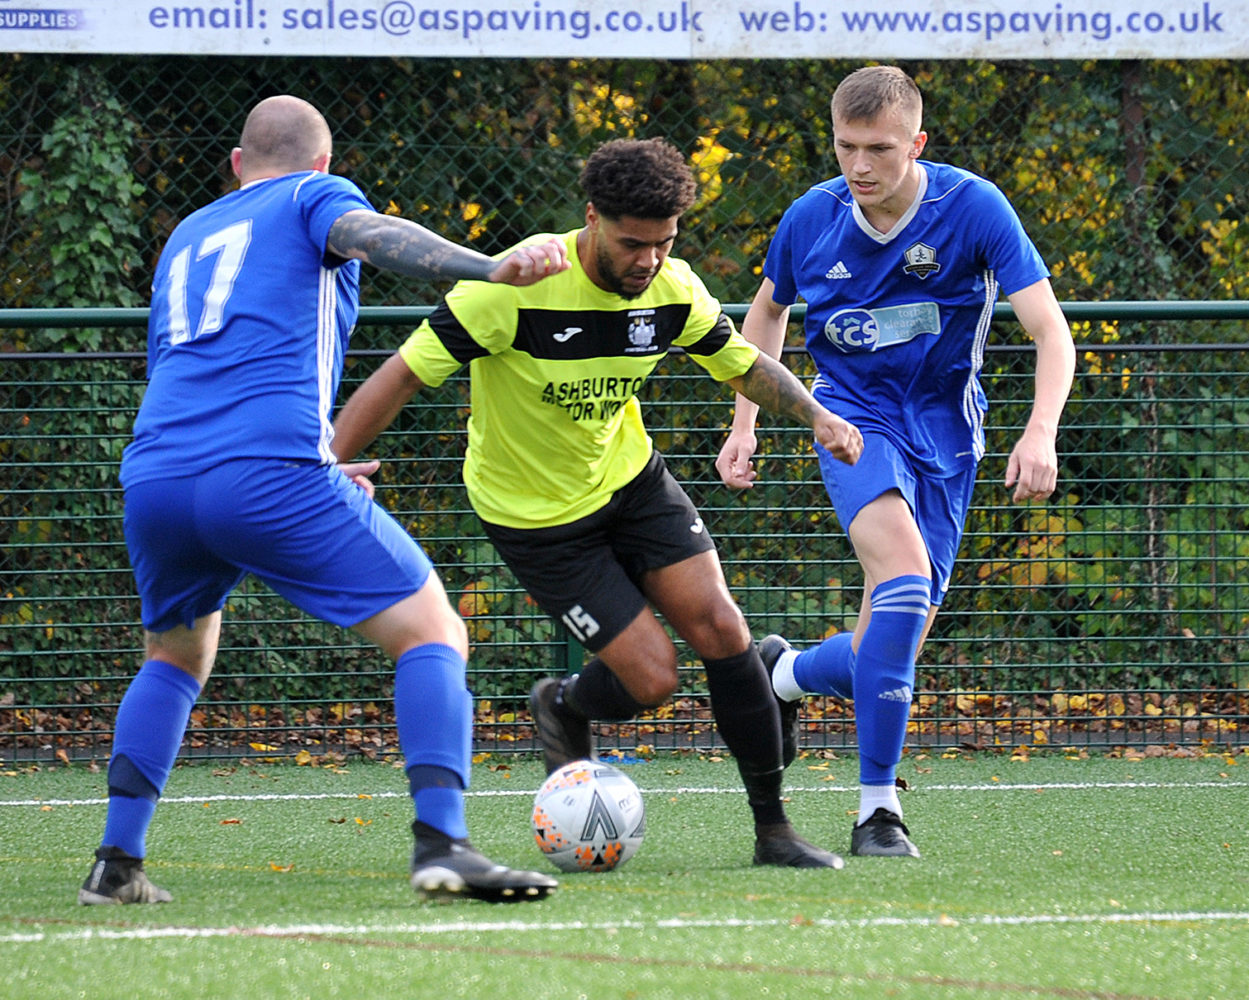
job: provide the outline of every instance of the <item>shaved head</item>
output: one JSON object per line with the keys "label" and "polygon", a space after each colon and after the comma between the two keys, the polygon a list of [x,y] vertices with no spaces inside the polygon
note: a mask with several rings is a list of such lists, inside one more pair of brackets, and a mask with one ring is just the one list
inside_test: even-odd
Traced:
{"label": "shaved head", "polygon": [[240,177],[244,180],[314,169],[317,160],[331,152],[332,142],[329,128],[322,114],[312,104],[291,95],[279,95],[262,100],[250,112],[243,127],[238,153]]}

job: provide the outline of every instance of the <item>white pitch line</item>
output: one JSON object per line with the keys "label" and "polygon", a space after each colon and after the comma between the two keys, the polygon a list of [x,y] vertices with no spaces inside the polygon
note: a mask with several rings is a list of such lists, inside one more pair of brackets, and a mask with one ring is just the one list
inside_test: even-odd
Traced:
{"label": "white pitch line", "polygon": [[[1249,788],[1249,781],[1113,782],[1003,783],[921,785],[911,789],[911,793],[938,792],[963,792],[1125,790],[1141,790],[1242,789]],[[370,793],[348,792],[326,793],[249,793],[161,797],[162,804],[201,804],[211,802],[358,800],[408,798],[408,792],[383,791]],[[30,799],[0,800],[0,807],[83,806],[106,804],[107,798],[79,799]],[[643,794],[654,796],[721,794],[740,794],[745,790],[740,787],[699,787],[643,788]],[[466,797],[534,797],[537,788],[466,791]],[[821,784],[817,786],[789,786],[784,789],[785,794],[816,792],[846,792],[858,790],[858,785]]]}
{"label": "white pitch line", "polygon": [[[309,924],[212,927],[88,927],[47,932],[37,931],[0,934],[0,944],[28,944],[99,940],[197,939],[243,937],[297,938],[304,937],[414,936],[465,933],[538,933],[591,931],[598,933],[623,930],[761,928],[790,926],[790,921],[778,919],[757,920],[732,918],[695,920],[672,918],[651,921],[554,922],[488,921],[461,921],[420,924],[370,925]],[[1249,923],[1249,911],[1151,911],[1130,913],[1088,914],[1041,914],[910,917],[868,917],[857,919],[812,919],[803,926],[840,931],[886,927],[916,928],[964,926],[1058,926],[1063,925]]]}

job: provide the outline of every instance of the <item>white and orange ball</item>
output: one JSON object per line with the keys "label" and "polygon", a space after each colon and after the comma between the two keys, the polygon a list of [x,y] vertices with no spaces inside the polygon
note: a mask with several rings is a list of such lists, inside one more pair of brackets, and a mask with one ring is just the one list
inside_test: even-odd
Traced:
{"label": "white and orange ball", "polygon": [[630,778],[611,765],[596,760],[578,760],[565,765],[550,774],[535,796],[531,818],[536,843],[545,856],[559,869],[566,872],[605,872],[618,867],[634,855],[642,842],[645,829],[645,810],[640,791]]}

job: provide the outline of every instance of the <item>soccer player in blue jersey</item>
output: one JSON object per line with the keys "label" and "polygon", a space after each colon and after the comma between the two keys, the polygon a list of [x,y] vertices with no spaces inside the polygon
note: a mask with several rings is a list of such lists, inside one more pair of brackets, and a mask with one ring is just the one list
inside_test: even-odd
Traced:
{"label": "soccer player in blue jersey", "polygon": [[558,242],[526,248],[498,261],[451,243],[414,223],[377,213],[354,183],[329,173],[331,134],[322,115],[305,101],[285,94],[262,101],[250,112],[230,162],[242,186],[191,215],[171,233],[154,275],[148,339],[149,382],[120,471],[125,495],[124,532],[141,600],[146,658],[119,706],[108,773],[109,803],[101,847],[77,898],[81,904],[157,903],[171,900],[144,872],[147,829],[177,755],[190,713],[214,665],[225,599],[249,572],[305,611],[363,635],[396,662],[394,698],[397,726],[416,812],[411,884],[427,896],[464,895],[496,902],[542,898],[557,884],[546,875],[499,866],[476,851],[467,839],[463,793],[469,779],[472,710],[466,683],[467,635],[425,553],[372,498],[371,463],[339,467],[331,450],[331,414],[349,335],[356,320],[361,260],[419,279],[476,279],[524,286],[567,268],[566,252]]}
{"label": "soccer player in blue jersey", "polygon": [[[767,254],[762,283],[742,326],[745,337],[776,357],[782,351],[791,304],[805,299],[804,335],[818,372],[812,392],[821,403],[862,429],[865,444],[858,464],[837,463],[816,445],[825,486],[864,573],[865,587],[857,627],[798,653],[779,635],[759,643],[788,727],[796,727],[800,698],[817,692],[854,700],[860,753],[860,807],[850,846],[854,855],[919,856],[904,823],[895,783],[909,715],[917,655],[948,586],[984,445],[983,420],[988,404],[978,379],[995,301],[1002,290],[1037,349],[1034,402],[1025,430],[1009,456],[1004,482],[1016,501],[1046,498],[1057,480],[1056,432],[1074,373],[1074,349],[1070,331],[1049,284],[1047,268],[1002,192],[985,179],[951,166],[923,161],[922,98],[914,82],[895,66],[858,69],[841,82],[832,99],[835,151],[842,175],[816,185],[794,202],[783,217]],[[732,430],[716,462],[725,484],[748,488],[754,479],[756,406],[739,394]]]}

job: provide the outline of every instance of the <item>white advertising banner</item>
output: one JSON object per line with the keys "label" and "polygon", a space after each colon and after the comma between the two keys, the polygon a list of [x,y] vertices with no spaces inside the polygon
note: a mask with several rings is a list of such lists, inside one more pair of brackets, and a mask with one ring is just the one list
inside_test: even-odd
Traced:
{"label": "white advertising banner", "polygon": [[699,59],[764,58],[962,59],[1249,58],[1249,0],[759,0],[199,0],[0,0],[0,50],[12,52],[241,55],[459,56]]}

